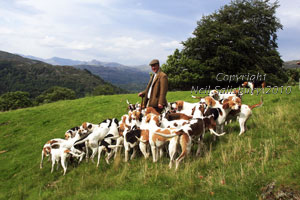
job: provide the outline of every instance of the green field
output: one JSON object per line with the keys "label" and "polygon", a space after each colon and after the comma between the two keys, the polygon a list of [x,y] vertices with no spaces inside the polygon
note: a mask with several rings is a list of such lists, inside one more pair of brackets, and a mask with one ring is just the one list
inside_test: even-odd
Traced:
{"label": "green field", "polygon": [[[247,124],[248,130],[244,135],[238,137],[239,127],[237,121],[225,127],[226,134],[214,142],[213,137],[207,134],[205,138],[205,149],[201,157],[190,156],[182,162],[177,172],[168,168],[169,158],[166,156],[156,164],[152,163],[152,159],[146,160],[140,155],[134,160],[127,163],[123,162],[123,154],[108,166],[102,158],[99,169],[96,164],[83,162],[78,166],[69,165],[66,176],[62,176],[62,167],[50,174],[51,164],[45,160],[43,170],[39,168],[42,147],[49,139],[59,137],[63,138],[65,131],[86,121],[94,123],[98,123],[107,118],[119,118],[126,113],[126,98],[131,102],[141,101],[136,94],[90,97],[74,100],[57,102],[36,107],[0,113],[0,199],[143,199],[260,199],[264,188],[271,183],[275,182],[274,192],[288,190],[297,193],[300,189],[300,91],[298,87],[293,87],[291,94],[264,94],[264,106],[253,110],[253,114]],[[188,92],[169,92],[167,97],[168,101],[183,100],[195,103]],[[244,95],[243,103],[252,105],[261,101],[259,96]],[[196,148],[193,147],[193,155]]]}

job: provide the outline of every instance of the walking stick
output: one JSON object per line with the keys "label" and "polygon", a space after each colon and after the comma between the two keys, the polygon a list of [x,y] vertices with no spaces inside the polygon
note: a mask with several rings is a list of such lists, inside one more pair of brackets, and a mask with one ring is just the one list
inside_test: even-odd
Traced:
{"label": "walking stick", "polygon": [[141,99],[142,97],[141,104],[141,109],[145,108],[143,107],[144,105],[143,106],[144,102],[143,99],[144,101],[144,97],[142,95]]}

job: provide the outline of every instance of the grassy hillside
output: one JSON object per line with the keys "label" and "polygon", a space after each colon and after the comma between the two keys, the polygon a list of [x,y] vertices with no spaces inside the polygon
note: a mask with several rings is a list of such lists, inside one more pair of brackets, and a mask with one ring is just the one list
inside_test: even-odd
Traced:
{"label": "grassy hillside", "polygon": [[[295,194],[300,190],[300,125],[299,121],[300,117],[299,87],[294,87],[291,94],[264,95],[264,103],[263,107],[255,109],[247,125],[248,131],[242,136],[238,137],[239,127],[236,121],[225,128],[226,135],[213,142],[212,137],[207,134],[205,138],[206,149],[201,157],[192,156],[184,161],[177,172],[168,169],[169,160],[167,156],[154,165],[151,160],[145,160],[139,155],[137,159],[125,164],[122,160],[124,154],[108,166],[102,158],[99,169],[95,168],[97,164],[84,162],[77,167],[69,166],[66,176],[62,176],[62,169],[50,174],[51,164],[44,161],[44,168],[40,171],[39,166],[42,147],[47,140],[58,137],[63,137],[66,130],[85,121],[97,123],[107,118],[119,117],[126,112],[126,99],[132,102],[139,101],[137,94],[105,96],[90,97],[71,101],[62,101],[31,108],[0,113],[0,199],[160,199],[259,199],[265,191],[261,190],[271,183],[275,182],[275,188],[273,192],[288,190]],[[196,100],[190,98],[190,92],[169,92],[167,97],[168,101],[183,100],[191,102]],[[243,100],[246,104],[256,104],[260,97],[247,95]]]}

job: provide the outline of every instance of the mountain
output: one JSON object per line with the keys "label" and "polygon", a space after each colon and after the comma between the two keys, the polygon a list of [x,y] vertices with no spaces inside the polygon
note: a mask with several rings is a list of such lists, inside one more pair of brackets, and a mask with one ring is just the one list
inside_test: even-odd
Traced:
{"label": "mountain", "polygon": [[48,59],[45,59],[33,56],[28,55],[24,55],[20,54],[22,57],[40,61],[45,62],[49,64],[56,65],[66,65],[70,66],[79,65],[85,65],[100,66],[109,67],[128,68],[132,68],[140,71],[147,72],[147,73],[151,72],[151,68],[148,65],[144,64],[146,65],[129,66],[125,65],[115,62],[104,62],[94,59],[90,61],[82,61],[69,59],[57,57],[53,57]]}
{"label": "mountain", "polygon": [[52,65],[61,65],[66,66],[64,65],[70,66],[83,64],[86,62],[82,61],[81,61],[69,59],[57,57],[53,57],[48,59],[45,59],[29,55],[23,55],[21,54],[19,55],[25,58],[29,58],[29,59],[41,61]]}
{"label": "mountain", "polygon": [[300,68],[300,65],[296,64],[299,62],[300,62],[300,60],[291,60],[293,61],[288,61],[284,62],[283,66],[284,66],[285,69],[298,68]]}
{"label": "mountain", "polygon": [[39,95],[44,91],[54,86],[59,86],[68,88],[74,90],[77,96],[78,97],[82,97],[87,94],[91,94],[97,86],[105,85],[105,87],[108,87],[114,91],[114,93],[120,93],[125,91],[110,84],[105,81],[99,77],[90,73],[89,71],[77,69],[71,66],[54,66],[43,62],[22,57],[18,55],[13,54],[6,52],[0,51],[0,95],[7,92],[22,91],[29,92],[32,97],[35,97]]}
{"label": "mountain", "polygon": [[83,61],[54,57],[49,59],[45,59],[32,56],[22,55],[24,57],[45,62],[50,64],[63,66],[67,65],[72,66],[76,68],[89,70],[91,73],[96,75],[100,77],[104,80],[120,87],[128,91],[134,92],[138,92],[144,90],[149,80],[149,73],[151,72],[151,68],[147,65],[128,66],[115,62],[105,62],[99,61],[94,59],[90,61]]}
{"label": "mountain", "polygon": [[149,73],[137,70],[136,69],[124,66],[120,67],[107,67],[99,65],[98,66],[88,65],[76,65],[73,67],[80,69],[85,69],[91,72],[91,73],[99,76],[106,81],[107,81],[121,88],[128,90],[132,92],[137,92],[141,91],[145,89],[149,80]]}

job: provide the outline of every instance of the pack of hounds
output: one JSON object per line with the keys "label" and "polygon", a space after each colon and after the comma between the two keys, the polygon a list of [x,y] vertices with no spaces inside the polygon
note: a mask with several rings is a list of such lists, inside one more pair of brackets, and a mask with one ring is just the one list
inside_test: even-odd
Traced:
{"label": "pack of hounds", "polygon": [[67,168],[67,161],[72,157],[77,159],[79,164],[85,156],[87,162],[90,158],[94,164],[94,157],[97,156],[97,166],[98,168],[102,152],[105,153],[105,159],[108,165],[110,159],[117,156],[124,148],[125,162],[135,157],[139,149],[146,160],[149,156],[151,151],[153,162],[157,162],[163,155],[166,148],[170,159],[169,166],[171,169],[174,162],[176,171],[180,163],[191,151],[192,144],[197,144],[196,156],[200,155],[203,143],[204,135],[207,132],[213,135],[215,139],[225,134],[223,130],[225,125],[235,118],[238,122],[240,127],[240,136],[246,131],[246,122],[252,114],[252,109],[262,106],[263,102],[262,96],[259,103],[251,106],[242,103],[242,97],[237,90],[227,94],[220,94],[217,90],[212,90],[208,96],[202,98],[191,96],[200,100],[196,103],[191,103],[183,101],[178,101],[171,103],[159,114],[153,107],[144,108],[138,103],[132,104],[127,101],[128,107],[128,114],[123,115],[120,121],[116,119],[107,119],[98,124],[93,124],[85,121],[80,127],[73,128],[65,132],[65,139],[57,138],[49,140],[43,147],[40,168],[43,168],[43,160],[45,156],[51,158],[52,163],[51,174],[53,171],[54,166],[57,162],[57,169],[60,161],[63,168],[63,174],[65,175]]}

